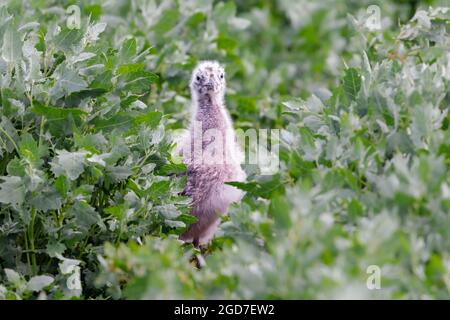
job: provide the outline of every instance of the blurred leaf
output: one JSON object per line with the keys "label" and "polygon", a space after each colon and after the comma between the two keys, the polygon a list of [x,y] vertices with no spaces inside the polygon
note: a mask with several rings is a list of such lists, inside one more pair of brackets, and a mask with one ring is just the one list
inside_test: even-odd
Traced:
{"label": "blurred leaf", "polygon": [[350,101],[355,100],[358,94],[361,87],[361,77],[357,69],[353,68],[350,68],[345,71],[345,74],[343,80],[344,89],[346,94]]}
{"label": "blurred leaf", "polygon": [[139,115],[134,118],[135,125],[144,124],[151,128],[156,128],[160,122],[162,117],[162,113],[158,111],[151,111],[144,114]]}
{"label": "blurred leaf", "polygon": [[3,34],[3,43],[1,49],[2,53],[2,57],[6,62],[10,63],[14,63],[20,61],[22,54],[22,49],[21,36],[15,27],[11,23],[7,28]]}
{"label": "blurred leaf", "polygon": [[153,25],[153,31],[157,34],[164,34],[172,29],[177,23],[179,19],[179,11],[176,9],[170,9],[163,12],[158,22],[154,27]]}
{"label": "blurred leaf", "polygon": [[15,205],[19,205],[23,204],[25,195],[25,188],[22,181],[21,177],[11,176],[4,176],[0,178],[1,181],[0,186],[0,202],[2,203]]}
{"label": "blurred leaf", "polygon": [[84,164],[87,153],[83,151],[77,152],[69,152],[65,150],[56,150],[57,156],[52,160],[51,165],[51,169],[57,178],[64,173],[70,180],[76,180],[79,176],[84,170]]}
{"label": "blurred leaf", "polygon": [[289,215],[290,210],[288,203],[284,197],[280,196],[274,196],[271,200],[269,208],[269,212],[274,218],[276,225],[284,229],[288,229],[291,225],[291,223]]}
{"label": "blurred leaf", "polygon": [[31,278],[28,282],[28,289],[32,291],[40,291],[54,282],[54,280],[52,277],[44,275],[39,275],[41,276],[35,276]]}

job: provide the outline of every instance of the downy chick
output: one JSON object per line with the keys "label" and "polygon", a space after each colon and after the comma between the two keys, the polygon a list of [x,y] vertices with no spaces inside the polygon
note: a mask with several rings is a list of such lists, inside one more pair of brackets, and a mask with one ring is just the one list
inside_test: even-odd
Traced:
{"label": "downy chick", "polygon": [[188,133],[183,139],[179,148],[183,155],[184,161],[188,168],[187,173],[188,179],[183,194],[192,197],[192,214],[197,217],[198,221],[191,225],[185,233],[179,238],[187,242],[193,242],[194,246],[207,243],[211,240],[220,221],[220,215],[227,213],[230,203],[240,201],[244,195],[243,191],[224,183],[230,181],[245,181],[246,175],[240,165],[243,159],[243,154],[235,140],[235,134],[232,123],[224,102],[224,95],[226,87],[224,68],[215,61],[205,61],[200,63],[193,72],[190,85],[192,98],[192,119]]}

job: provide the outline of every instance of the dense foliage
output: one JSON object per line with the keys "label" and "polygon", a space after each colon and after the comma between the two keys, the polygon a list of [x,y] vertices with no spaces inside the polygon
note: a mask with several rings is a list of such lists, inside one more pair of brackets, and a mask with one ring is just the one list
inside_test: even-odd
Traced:
{"label": "dense foliage", "polygon": [[[433,3],[370,1],[248,1],[222,2],[209,0],[157,1],[148,0],[98,1],[31,1],[9,0],[0,7],[0,299],[139,298],[450,298],[450,134],[449,130],[450,30],[450,10]],[[176,238],[195,219],[189,215],[189,198],[178,195],[185,185],[184,168],[170,155],[174,145],[172,130],[184,127],[189,119],[190,96],[188,87],[189,75],[198,60],[217,59],[226,66],[228,87],[226,101],[236,128],[280,128],[280,171],[272,176],[261,175],[257,167],[247,165],[248,182],[234,184],[247,192],[243,202],[233,205],[228,216],[224,217],[215,239],[202,253]],[[373,264],[381,268],[381,290],[366,288],[367,268]],[[380,10],[380,28],[370,28],[367,6],[376,4]],[[74,11],[65,12],[73,3],[81,9],[80,28],[70,28]]]}

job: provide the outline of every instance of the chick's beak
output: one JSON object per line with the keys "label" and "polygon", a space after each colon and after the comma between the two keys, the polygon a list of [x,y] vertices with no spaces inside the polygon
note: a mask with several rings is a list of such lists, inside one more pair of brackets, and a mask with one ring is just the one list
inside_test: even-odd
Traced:
{"label": "chick's beak", "polygon": [[205,85],[206,89],[209,91],[214,91],[214,87],[215,88],[213,80],[209,80]]}

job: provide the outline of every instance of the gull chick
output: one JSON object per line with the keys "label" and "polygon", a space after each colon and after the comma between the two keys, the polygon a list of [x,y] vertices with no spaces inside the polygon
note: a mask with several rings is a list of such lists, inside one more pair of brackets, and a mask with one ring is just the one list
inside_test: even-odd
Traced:
{"label": "gull chick", "polygon": [[215,61],[205,61],[198,64],[192,74],[190,86],[192,98],[192,117],[189,129],[178,147],[179,152],[183,154],[183,159],[187,167],[187,182],[183,194],[192,197],[192,215],[196,216],[198,220],[188,228],[186,232],[180,236],[181,241],[192,242],[196,246],[207,243],[211,240],[220,221],[220,216],[227,213],[230,204],[241,200],[244,194],[242,191],[224,183],[231,181],[245,181],[246,175],[240,165],[244,158],[243,154],[236,141],[231,119],[225,105],[224,98],[226,85],[224,68]]}

